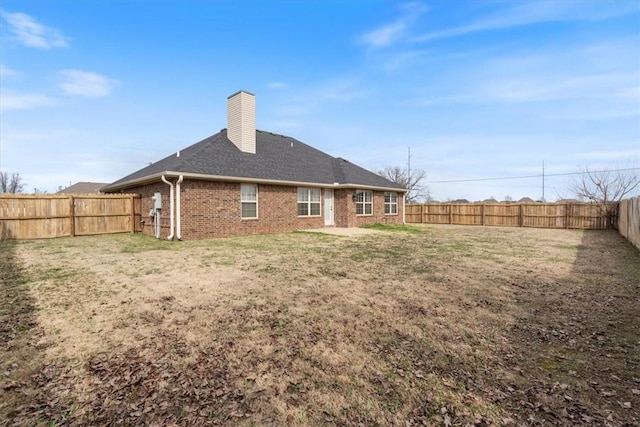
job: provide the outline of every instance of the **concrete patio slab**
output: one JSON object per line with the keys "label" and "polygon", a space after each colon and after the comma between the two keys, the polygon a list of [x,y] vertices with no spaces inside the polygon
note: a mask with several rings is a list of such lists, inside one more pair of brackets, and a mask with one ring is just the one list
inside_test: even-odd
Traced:
{"label": "concrete patio slab", "polygon": [[345,236],[354,236],[372,234],[379,233],[380,230],[369,229],[365,228],[352,227],[348,228],[338,227],[327,227],[325,228],[315,229],[301,230],[299,231],[310,232],[328,234],[332,235]]}

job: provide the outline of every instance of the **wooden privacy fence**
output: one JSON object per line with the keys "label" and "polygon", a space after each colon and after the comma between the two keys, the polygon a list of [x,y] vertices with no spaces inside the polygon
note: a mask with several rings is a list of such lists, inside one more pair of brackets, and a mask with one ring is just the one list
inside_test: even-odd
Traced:
{"label": "wooden privacy fence", "polygon": [[412,204],[406,205],[406,222],[411,223],[476,225],[511,226],[518,227],[551,228],[603,229],[610,228],[615,223],[603,210],[601,206],[595,204],[577,203],[477,203],[428,203],[426,204]]}
{"label": "wooden privacy fence", "polygon": [[140,196],[132,194],[99,195],[95,194],[79,195],[64,194],[44,195],[0,194],[0,238],[24,239],[87,235],[130,232],[140,231],[141,207]]}
{"label": "wooden privacy fence", "polygon": [[640,196],[634,198],[622,200],[619,205],[618,220],[618,229],[621,234],[637,247],[640,248]]}

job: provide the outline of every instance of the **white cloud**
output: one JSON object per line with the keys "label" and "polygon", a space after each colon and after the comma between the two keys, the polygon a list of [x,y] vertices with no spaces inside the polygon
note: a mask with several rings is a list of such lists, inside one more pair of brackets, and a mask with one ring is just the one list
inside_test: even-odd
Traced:
{"label": "white cloud", "polygon": [[362,35],[361,40],[362,43],[371,47],[383,47],[389,45],[402,34],[406,27],[406,23],[401,20],[398,21]]}
{"label": "white cloud", "polygon": [[4,12],[0,12],[2,17],[8,24],[8,29],[13,35],[13,39],[28,47],[43,49],[51,49],[55,47],[67,47],[69,38],[64,35],[60,30],[43,25],[39,23],[29,15],[19,12],[12,13]]}
{"label": "white cloud", "polygon": [[0,64],[0,77],[7,77],[16,76],[20,74],[18,71],[4,66],[3,64]]}
{"label": "white cloud", "polygon": [[281,106],[275,107],[274,112],[279,116],[285,118],[284,121],[291,121],[292,116],[298,118],[302,116],[306,116],[328,105],[338,103],[348,103],[356,99],[364,97],[368,94],[367,90],[361,88],[358,79],[346,77],[316,83],[302,88],[294,94]]}
{"label": "white cloud", "polygon": [[372,48],[378,48],[388,46],[396,42],[403,36],[410,25],[422,14],[427,10],[427,7],[419,3],[407,3],[402,6],[404,13],[397,19],[393,22],[382,26],[374,30],[362,34],[359,38],[360,43]]}
{"label": "white cloud", "polygon": [[[600,161],[629,161],[635,159],[640,159],[640,147],[635,149],[623,150],[609,150],[593,151],[576,153],[575,157],[578,159],[583,159],[591,161],[599,160]],[[629,166],[620,166],[623,167],[631,167]]]}
{"label": "white cloud", "polygon": [[65,94],[82,96],[90,98],[101,97],[105,97],[110,95],[114,87],[119,83],[118,81],[96,73],[79,70],[69,69],[60,71],[59,74],[62,80],[59,86]]}
{"label": "white cloud", "polygon": [[2,94],[0,97],[0,110],[4,111],[11,110],[18,110],[35,108],[53,105],[54,103],[53,99],[44,95],[36,94],[20,94],[16,95],[12,94]]}
{"label": "white cloud", "polygon": [[640,97],[640,86],[637,86],[633,87],[623,88],[618,91],[617,95],[623,98],[628,98],[632,100],[637,101]]}
{"label": "white cloud", "polygon": [[270,82],[268,83],[268,87],[271,89],[284,89],[288,88],[288,84],[283,82],[276,81],[274,82]]}
{"label": "white cloud", "polygon": [[621,15],[639,12],[640,8],[636,2],[601,2],[581,0],[566,0],[564,1],[537,1],[521,3],[515,3],[515,6],[509,7],[480,19],[474,23],[428,33],[413,39],[413,41],[422,42],[465,35],[478,32],[504,29],[547,22],[570,21],[599,20],[609,19]]}
{"label": "white cloud", "polygon": [[314,90],[316,99],[332,102],[348,102],[366,96],[367,91],[361,88],[358,80],[351,78],[341,78],[327,81],[321,84]]}

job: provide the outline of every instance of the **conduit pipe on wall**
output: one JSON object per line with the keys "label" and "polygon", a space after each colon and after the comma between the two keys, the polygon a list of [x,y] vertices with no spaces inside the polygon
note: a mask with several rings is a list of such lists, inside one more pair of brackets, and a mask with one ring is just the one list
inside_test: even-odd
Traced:
{"label": "conduit pipe on wall", "polygon": [[170,234],[167,238],[167,240],[173,240],[174,236],[174,184],[167,180],[164,175],[161,178],[162,181],[170,186],[170,194],[169,198],[170,204]]}
{"label": "conduit pipe on wall", "polygon": [[180,175],[177,181],[175,186],[176,190],[176,217],[177,239],[182,241],[181,226],[181,194],[180,185],[183,180],[183,175]]}

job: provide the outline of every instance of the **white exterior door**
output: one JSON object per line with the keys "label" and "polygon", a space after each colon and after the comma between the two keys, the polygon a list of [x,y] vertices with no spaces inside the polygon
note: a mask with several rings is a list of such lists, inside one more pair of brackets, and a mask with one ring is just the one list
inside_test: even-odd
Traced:
{"label": "white exterior door", "polygon": [[333,190],[325,189],[324,192],[324,226],[334,226],[334,194]]}

